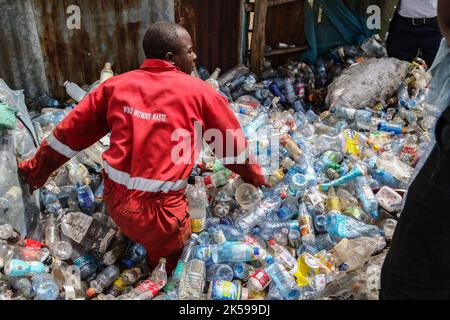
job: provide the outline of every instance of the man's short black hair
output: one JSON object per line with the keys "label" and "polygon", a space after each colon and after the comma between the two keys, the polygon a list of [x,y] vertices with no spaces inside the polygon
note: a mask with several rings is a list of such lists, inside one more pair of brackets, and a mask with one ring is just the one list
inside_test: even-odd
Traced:
{"label": "man's short black hair", "polygon": [[163,21],[164,22],[158,22],[154,24],[149,28],[144,37],[143,42],[143,47],[145,54],[146,58],[151,59],[159,59],[164,60],[167,53],[169,52],[178,53],[182,49],[180,45],[179,39],[179,35],[182,31],[186,31],[186,29],[176,23]]}

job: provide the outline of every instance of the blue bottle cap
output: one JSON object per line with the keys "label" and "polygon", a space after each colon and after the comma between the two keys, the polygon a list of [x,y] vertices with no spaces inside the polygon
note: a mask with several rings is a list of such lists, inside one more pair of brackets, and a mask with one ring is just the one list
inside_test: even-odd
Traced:
{"label": "blue bottle cap", "polygon": [[256,247],[254,249],[254,254],[253,252],[254,256],[259,256],[260,254],[260,248]]}

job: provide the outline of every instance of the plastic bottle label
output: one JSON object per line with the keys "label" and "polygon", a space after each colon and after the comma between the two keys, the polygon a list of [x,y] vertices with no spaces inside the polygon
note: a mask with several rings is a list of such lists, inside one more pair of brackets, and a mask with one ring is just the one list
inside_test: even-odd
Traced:
{"label": "plastic bottle label", "polygon": [[213,300],[240,300],[241,296],[241,287],[235,283],[231,282],[223,281],[216,281],[212,283],[211,298]]}
{"label": "plastic bottle label", "polygon": [[262,269],[257,271],[250,277],[255,280],[260,284],[262,288],[264,288],[270,284],[271,280],[271,279]]}
{"label": "plastic bottle label", "polygon": [[302,236],[303,237],[309,234],[312,234],[313,232],[311,226],[312,228],[312,219],[310,216],[306,215],[299,218],[300,227],[300,231]]}
{"label": "plastic bottle label", "polygon": [[161,285],[157,284],[150,279],[148,279],[138,286],[136,289],[142,292],[148,292],[152,293],[152,297],[153,297],[157,295],[161,289]]}
{"label": "plastic bottle label", "polygon": [[199,219],[191,219],[191,224],[192,232],[195,233],[200,233],[205,229],[206,225],[206,217]]}
{"label": "plastic bottle label", "polygon": [[344,132],[344,136],[346,144],[346,153],[353,154],[351,155],[359,156],[360,152],[359,145],[358,137],[357,133],[351,130],[345,130]]}

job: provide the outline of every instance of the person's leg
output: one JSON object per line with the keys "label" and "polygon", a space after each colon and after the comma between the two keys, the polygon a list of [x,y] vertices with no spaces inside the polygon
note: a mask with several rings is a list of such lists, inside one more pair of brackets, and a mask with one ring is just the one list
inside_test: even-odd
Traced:
{"label": "person's leg", "polygon": [[388,55],[389,57],[393,57],[401,60],[410,62],[417,56],[420,47],[415,28],[400,18],[396,15],[392,21],[389,31],[388,38],[386,42]]}
{"label": "person's leg", "polygon": [[149,267],[153,270],[159,262],[160,258],[166,258],[167,262],[166,269],[169,276],[171,274],[177,263],[185,243],[189,238],[191,234],[191,229],[189,215],[187,211],[187,202],[182,194],[172,195],[164,195],[138,199],[132,198],[117,200],[120,196],[118,191],[112,191],[105,199],[107,210],[110,216],[121,230],[124,235],[133,241],[142,245],[146,248],[148,256]]}
{"label": "person's leg", "polygon": [[429,68],[431,67],[434,61],[440,46],[441,41],[443,37],[440,30],[437,22],[432,24],[424,26],[421,32],[420,39],[420,46],[423,58],[426,62]]}

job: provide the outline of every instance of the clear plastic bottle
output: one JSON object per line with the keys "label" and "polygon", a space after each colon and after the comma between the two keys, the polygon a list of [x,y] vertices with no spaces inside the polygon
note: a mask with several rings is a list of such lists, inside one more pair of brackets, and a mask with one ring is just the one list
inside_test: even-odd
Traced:
{"label": "clear plastic bottle", "polygon": [[366,170],[361,167],[362,166],[356,165],[355,165],[351,171],[347,174],[338,179],[328,183],[321,184],[319,187],[320,190],[324,192],[328,192],[330,187],[337,187],[348,183],[366,174]]}
{"label": "clear plastic bottle", "polygon": [[259,269],[250,276],[250,278],[247,283],[246,287],[249,291],[250,293],[261,292],[265,290],[272,282],[271,278],[269,276],[264,269]]}
{"label": "clear plastic bottle", "polygon": [[118,267],[114,265],[110,265],[112,266],[109,266],[98,275],[96,279],[90,282],[90,287],[87,291],[86,294],[89,298],[93,298],[96,295],[102,293],[104,289],[108,287],[119,277],[120,273],[120,271]]}
{"label": "clear plastic bottle", "polygon": [[214,281],[223,280],[228,281],[232,281],[234,277],[233,269],[230,265],[226,264],[213,264],[207,268],[206,279],[207,282]]}
{"label": "clear plastic bottle", "polygon": [[220,87],[218,82],[217,80],[220,74],[221,70],[220,68],[216,68],[216,69],[212,75],[206,80],[206,83],[210,85],[210,86],[218,91]]}
{"label": "clear plastic bottle", "polygon": [[206,224],[206,216],[207,214],[206,209],[208,202],[204,182],[202,177],[197,176],[195,182],[195,186],[189,188],[186,195],[188,199],[189,205],[189,213],[191,217],[192,233],[200,233],[205,230]]}
{"label": "clear plastic bottle", "polygon": [[60,291],[58,286],[51,275],[44,273],[33,276],[32,286],[35,293],[36,291],[35,300],[57,300],[59,296]]}
{"label": "clear plastic bottle", "polygon": [[41,192],[41,200],[48,213],[52,214],[56,216],[59,216],[63,211],[61,204],[57,198],[56,196],[46,189],[42,189]]}
{"label": "clear plastic bottle", "polygon": [[314,221],[311,215],[308,211],[305,203],[300,204],[299,213],[299,217],[298,219],[303,242],[312,242],[315,238]]}
{"label": "clear plastic bottle", "polygon": [[251,246],[245,243],[241,242],[227,242],[221,245],[211,245],[211,255],[213,263],[230,262],[244,262],[256,260],[256,258],[260,253],[259,248]]}
{"label": "clear plastic bottle", "polygon": [[291,203],[298,204],[298,200],[301,199],[304,195],[308,186],[308,180],[306,176],[301,174],[295,174],[292,178],[289,184],[289,186],[286,193],[287,195],[286,202]]}
{"label": "clear plastic bottle", "polygon": [[378,208],[378,203],[368,181],[367,177],[361,176],[356,179],[355,185],[355,189],[358,195],[359,200],[361,201],[364,211],[369,214],[375,219],[379,219]]}
{"label": "clear plastic bottle", "polygon": [[334,187],[332,187],[329,189],[328,196],[326,201],[327,207],[327,213],[342,213],[342,207],[340,199],[336,194]]}
{"label": "clear plastic bottle", "polygon": [[80,275],[82,280],[86,280],[96,272],[98,268],[98,264],[96,260],[90,255],[84,252],[82,248],[78,246],[74,245],[73,248],[72,253],[71,260],[75,266],[76,266],[80,269],[81,275]]}
{"label": "clear plastic bottle", "polygon": [[289,153],[292,158],[297,162],[298,162],[303,154],[303,152],[294,140],[290,135],[286,135],[281,138],[280,143]]}
{"label": "clear plastic bottle", "polygon": [[340,170],[340,166],[339,164],[343,159],[343,153],[330,150],[325,152],[324,152],[318,161],[314,163],[314,167],[316,171],[316,172],[321,173],[325,172],[327,169],[332,168],[336,170]]}
{"label": "clear plastic bottle", "polygon": [[196,244],[197,243],[198,235],[194,234],[192,234],[190,239],[185,245],[182,253],[176,267],[173,272],[173,276],[172,279],[176,285],[177,284],[178,284],[181,278],[184,269],[191,256],[193,248]]}
{"label": "clear plastic bottle", "polygon": [[272,280],[274,284],[280,292],[283,298],[287,300],[297,300],[300,296],[301,292],[294,279],[286,270],[283,266],[271,257],[266,258],[268,264],[265,268],[265,271]]}
{"label": "clear plastic bottle", "polygon": [[100,77],[100,83],[102,83],[111,78],[114,77],[114,73],[112,69],[112,64],[110,63],[106,63],[104,68],[101,72]]}
{"label": "clear plastic bottle", "polygon": [[116,232],[115,230],[108,227],[92,217],[80,212],[70,212],[61,217],[61,230],[63,234],[82,246],[86,249],[97,249],[100,253],[105,253]]}
{"label": "clear plastic bottle", "polygon": [[180,300],[203,300],[204,296],[203,292],[205,284],[206,270],[205,262],[197,259],[192,259],[187,263],[182,275],[179,288],[179,296]]}
{"label": "clear plastic bottle", "polygon": [[27,299],[31,299],[33,296],[33,290],[31,281],[26,277],[13,277],[11,278],[10,279],[12,288],[18,292],[22,295]]}
{"label": "clear plastic bottle", "polygon": [[67,80],[64,84],[64,86],[66,89],[67,94],[77,102],[80,103],[87,94],[86,91],[85,91],[76,84],[68,81]]}
{"label": "clear plastic bottle", "polygon": [[236,278],[241,280],[245,282],[247,282],[252,274],[256,271],[254,267],[251,265],[246,263],[240,262],[242,263],[236,263],[233,268],[234,274]]}
{"label": "clear plastic bottle", "polygon": [[381,234],[383,232],[377,226],[371,225],[366,224],[353,218],[352,217],[338,214],[330,214],[326,216],[326,230],[332,237],[337,238],[346,238],[350,239],[362,237],[371,237],[376,236]]}
{"label": "clear plastic bottle", "polygon": [[127,286],[135,284],[140,278],[142,275],[142,269],[138,267],[136,267],[131,269],[123,271],[122,273],[120,277],[121,277],[122,285]]}
{"label": "clear plastic bottle", "polygon": [[231,282],[222,280],[220,281],[211,281],[207,296],[211,300],[248,300],[249,293],[247,289],[242,287],[241,285],[235,282]]}
{"label": "clear plastic bottle", "polygon": [[94,213],[95,209],[95,198],[92,191],[91,187],[88,185],[82,185],[81,183],[77,183],[76,187],[76,191],[78,200],[80,207],[84,213],[91,215]]}
{"label": "clear plastic bottle", "polygon": [[70,258],[72,254],[72,247],[70,243],[61,240],[61,237],[59,233],[58,222],[56,218],[52,215],[45,220],[45,226],[44,230],[45,238],[45,243],[49,248],[55,258],[59,260],[66,260]]}
{"label": "clear plastic bottle", "polygon": [[21,238],[21,234],[10,225],[8,224],[2,224],[4,225],[0,225],[0,240],[4,240],[10,243],[17,243]]}
{"label": "clear plastic bottle", "polygon": [[261,199],[261,196],[257,189],[253,185],[244,183],[244,184],[240,185],[236,190],[236,195],[235,193],[236,200],[243,209],[250,210],[254,208]]}
{"label": "clear plastic bottle", "polygon": [[251,213],[245,216],[239,218],[235,221],[235,225],[245,234],[249,234],[252,229],[257,225],[263,222],[267,218],[268,214],[280,208],[281,204],[280,198],[267,198],[262,201]]}
{"label": "clear plastic bottle", "polygon": [[363,237],[355,239],[344,239],[334,247],[334,251],[339,258],[341,262],[344,262],[348,267],[350,272],[362,266],[371,258],[372,254],[381,249],[386,245],[382,237],[374,237],[372,238]]}
{"label": "clear plastic bottle", "polygon": [[269,242],[271,250],[272,250],[273,256],[277,261],[283,265],[284,269],[288,271],[291,275],[295,274],[297,272],[298,264],[296,258],[284,247],[278,244],[273,240],[270,240]]}

